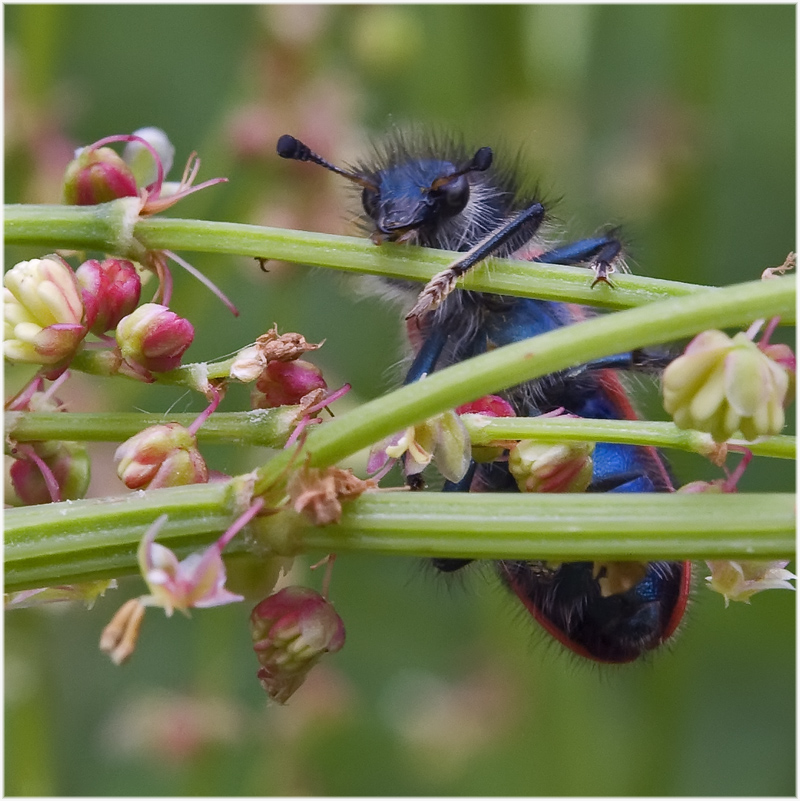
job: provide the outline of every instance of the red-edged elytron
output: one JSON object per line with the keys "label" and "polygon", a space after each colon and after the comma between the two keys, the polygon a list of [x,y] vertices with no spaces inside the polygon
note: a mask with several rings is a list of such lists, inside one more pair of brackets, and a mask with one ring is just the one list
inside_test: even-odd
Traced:
{"label": "red-edged elytron", "polygon": [[[373,241],[406,242],[465,254],[428,286],[412,311],[408,332],[416,354],[405,381],[409,384],[434,371],[492,349],[564,326],[587,316],[587,310],[566,304],[457,290],[450,293],[454,280],[486,256],[514,256],[534,261],[587,266],[595,270],[595,281],[605,281],[621,258],[621,244],[614,231],[563,246],[547,247],[539,237],[547,213],[542,201],[522,193],[514,169],[495,166],[490,147],[470,151],[455,140],[393,134],[375,154],[373,161],[346,170],[332,165],[292,136],[283,135],[278,142],[277,153],[284,158],[314,162],[359,185],[366,224]],[[675,632],[685,609],[690,585],[690,562],[665,561],[645,563],[643,577],[625,590],[610,594],[601,592],[602,571],[592,562],[568,562],[553,566],[540,560],[497,562],[499,576],[549,634],[578,655],[601,662],[628,663],[661,644]],[[501,393],[519,416],[535,416],[561,408],[577,416],[600,419],[635,419],[636,415],[616,371],[651,369],[660,366],[658,356],[632,351],[513,387]],[[597,443],[590,492],[663,492],[673,489],[663,457],[654,449],[629,445]],[[505,462],[474,464],[458,484],[446,483],[444,491],[517,491]],[[463,568],[470,560],[436,559],[435,567],[447,572]],[[415,297],[416,289],[406,282],[393,281],[394,288],[406,288]]]}

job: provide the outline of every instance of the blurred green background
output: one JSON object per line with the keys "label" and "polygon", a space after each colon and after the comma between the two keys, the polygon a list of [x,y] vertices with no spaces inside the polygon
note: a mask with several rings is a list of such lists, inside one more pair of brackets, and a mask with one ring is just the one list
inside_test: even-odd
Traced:
{"label": "blurred green background", "polygon": [[[589,235],[608,223],[623,223],[635,273],[701,283],[726,284],[755,278],[795,248],[795,8],[784,6],[186,6],[6,6],[5,202],[59,202],[61,174],[75,147],[149,124],[165,128],[177,149],[175,175],[194,148],[203,158],[200,180],[226,174],[231,181],[183,202],[172,214],[351,234],[356,208],[334,175],[277,158],[273,149],[278,135],[290,131],[336,163],[358,160],[370,140],[393,124],[420,122],[463,133],[472,143],[523,152],[523,168],[548,197],[561,197],[555,211],[569,237]],[[343,556],[336,563],[332,597],[347,626],[347,647],[318,668],[285,709],[270,706],[257,682],[244,604],[196,612],[190,621],[149,612],[137,652],[128,665],[116,669],[97,649],[98,634],[123,599],[143,592],[141,581],[129,579],[88,612],[81,609],[20,610],[6,615],[5,792],[15,795],[788,795],[795,793],[795,657],[794,596],[774,591],[730,608],[701,586],[706,566],[698,566],[695,599],[677,642],[645,663],[614,670],[579,664],[541,636],[485,569],[448,583],[414,560]],[[218,357],[251,341],[273,323],[326,344],[314,358],[333,387],[348,380],[355,404],[395,385],[404,336],[387,308],[335,273],[273,263],[267,276],[251,260],[186,254],[230,295],[243,313],[234,321],[211,295],[176,270],[175,310],[202,324],[188,356],[194,361]],[[203,405],[180,391],[74,378],[66,395],[76,412],[107,408],[190,411]],[[791,491],[794,466],[756,459],[740,488]],[[265,453],[218,448],[209,459],[217,469],[239,473],[264,460]],[[96,448],[95,494],[120,493],[107,468],[113,447]],[[702,459],[674,459],[683,480],[719,475]],[[307,560],[297,567],[296,579],[320,586]],[[246,408],[246,393],[229,393],[224,409]],[[44,254],[13,248],[7,261]],[[10,388],[24,379],[10,372]],[[650,391],[650,412],[660,413]]]}

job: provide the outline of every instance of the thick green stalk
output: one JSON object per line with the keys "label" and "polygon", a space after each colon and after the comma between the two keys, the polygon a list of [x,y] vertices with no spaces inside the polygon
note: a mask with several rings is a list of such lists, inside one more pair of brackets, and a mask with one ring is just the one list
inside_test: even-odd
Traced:
{"label": "thick green stalk", "polygon": [[[340,524],[318,527],[289,511],[259,520],[258,552],[290,555],[308,550],[327,552],[363,552],[402,555],[504,559],[624,559],[775,558],[791,556],[794,549],[794,496],[790,494],[731,495],[593,495],[473,494],[373,492],[347,504]],[[14,526],[6,530],[5,575],[6,591],[136,573],[136,548],[144,530],[158,514],[166,512],[170,521],[158,540],[183,554],[214,541],[234,513],[232,498],[225,485],[206,485],[143,492],[138,495],[20,509]],[[225,553],[235,553],[246,549],[249,540],[238,536]]]}

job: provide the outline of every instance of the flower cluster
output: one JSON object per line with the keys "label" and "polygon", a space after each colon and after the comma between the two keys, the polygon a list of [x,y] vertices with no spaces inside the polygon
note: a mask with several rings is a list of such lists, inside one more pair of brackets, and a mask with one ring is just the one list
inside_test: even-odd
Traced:
{"label": "flower cluster", "polygon": [[[106,373],[119,372],[146,382],[154,381],[153,374],[174,369],[193,340],[194,332],[192,324],[159,304],[145,304],[137,308],[141,290],[141,280],[134,264],[124,259],[87,260],[74,271],[67,262],[54,256],[17,263],[4,275],[4,355],[8,362],[41,365],[47,377],[56,377],[69,366],[81,350],[89,349],[96,362],[106,365]],[[86,343],[89,332],[101,337],[99,342]],[[96,358],[99,348],[107,348],[105,357]],[[106,336],[111,329],[116,329],[114,337]]]}
{"label": "flower cluster", "polygon": [[785,420],[784,409],[794,369],[794,357],[786,346],[758,345],[743,331],[731,338],[722,331],[710,330],[700,334],[692,340],[681,357],[674,360],[664,372],[663,383],[664,407],[679,428],[692,428],[709,433],[718,442],[723,442],[739,431],[748,440],[781,433]]}
{"label": "flower cluster", "polygon": [[[195,333],[190,323],[168,309],[172,282],[165,262],[170,256],[196,274],[196,270],[169,252],[136,250],[138,265],[125,258],[88,259],[75,270],[64,259],[53,255],[16,264],[4,277],[4,353],[7,361],[40,365],[49,369],[44,373],[53,378],[73,361],[79,352],[103,347],[109,350],[91,355],[95,372],[112,373],[119,372],[143,381],[153,381],[153,374],[177,368]],[[78,151],[65,172],[64,197],[67,202],[81,205],[102,203],[125,198],[135,198],[135,215],[147,215],[162,211],[189,194],[226,179],[217,179],[193,186],[200,162],[192,157],[179,184],[165,183],[164,177],[172,163],[173,149],[162,130],[149,128],[131,135],[108,137]],[[160,285],[153,302],[139,307],[142,284],[140,272],[143,267],[157,273]],[[124,141],[127,147],[121,157],[107,145]],[[87,344],[86,338],[91,333],[101,341]],[[202,278],[219,295],[219,290]]]}
{"label": "flower cluster", "polygon": [[[4,337],[6,358],[11,362],[38,365],[42,370],[9,408],[19,411],[62,407],[43,390],[45,378],[61,381],[70,365],[150,383],[171,372],[164,380],[179,381],[191,368],[178,369],[194,337],[194,327],[168,307],[172,286],[166,259],[183,262],[171,252],[138,250],[131,258],[87,259],[76,268],[57,254],[16,264],[4,277]],[[363,480],[338,467],[312,468],[310,459],[287,473],[259,498],[214,544],[183,559],[156,539],[168,517],[162,514],[144,533],[136,555],[149,592],[124,604],[103,632],[100,647],[118,664],[133,654],[147,607],[160,606],[167,615],[242,601],[245,597],[230,589],[222,550],[269,503],[269,514],[297,521],[301,515],[317,526],[334,525],[342,519],[343,503],[378,487],[378,477]],[[130,490],[151,490],[209,481],[210,471],[198,448],[197,432],[217,407],[229,382],[252,383],[252,408],[299,407],[287,445],[295,444],[314,415],[348,390],[330,391],[320,369],[302,357],[320,347],[296,333],[278,334],[277,325],[227,362],[196,366],[196,385],[211,403],[188,428],[167,420],[129,437],[116,451],[117,474]],[[721,444],[738,432],[750,440],[780,432],[795,370],[794,356],[787,347],[754,341],[755,331],[729,336],[717,330],[697,336],[664,375],[664,404],[679,426],[701,429]],[[493,440],[473,448],[461,415],[511,417],[515,409],[501,397],[490,395],[410,426],[378,445],[370,457],[368,471],[382,474],[390,463],[402,460],[406,478],[418,476],[433,462],[445,479],[463,489],[471,479],[473,462],[503,462],[521,492],[585,492],[593,479],[593,444]],[[225,179],[216,179],[194,186],[200,161],[191,156],[179,183],[166,182],[175,151],[162,131],[145,128],[131,135],[109,137],[77,152],[64,177],[64,200],[79,205],[114,202],[130,211],[127,222],[165,210],[184,196]],[[262,685],[272,699],[285,704],[324,654],[338,651],[345,644],[344,624],[325,595],[292,585],[271,594],[251,610],[250,627]],[[11,503],[34,504],[82,497],[88,484],[89,462],[84,447],[72,442],[12,442],[8,492]],[[761,589],[793,587],[785,562],[710,562],[709,586],[729,600],[746,601]],[[625,594],[645,578],[646,562],[596,560],[592,568],[603,598]],[[106,581],[21,591],[7,599],[12,608],[64,599],[91,602],[113,583]],[[728,492],[734,489],[742,467],[726,481],[687,485],[683,492]],[[150,302],[141,303],[143,270],[157,274],[160,288]],[[121,156],[108,145],[126,143]],[[271,574],[264,592],[275,589]]]}

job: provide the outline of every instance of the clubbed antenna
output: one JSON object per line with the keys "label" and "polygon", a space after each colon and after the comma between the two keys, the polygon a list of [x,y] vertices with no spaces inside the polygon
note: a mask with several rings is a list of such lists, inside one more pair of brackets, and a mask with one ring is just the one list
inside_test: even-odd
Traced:
{"label": "clubbed antenna", "polygon": [[439,178],[433,182],[430,189],[435,190],[441,189],[458,178],[471,172],[481,172],[487,170],[491,165],[493,158],[493,150],[489,147],[481,147],[465,165],[454,173]]}
{"label": "clubbed antenna", "polygon": [[303,162],[311,162],[319,165],[360,185],[365,188],[377,191],[376,185],[365,176],[358,173],[345,170],[332,164],[317,154],[301,141],[288,134],[283,134],[277,142],[277,152],[280,157]]}

